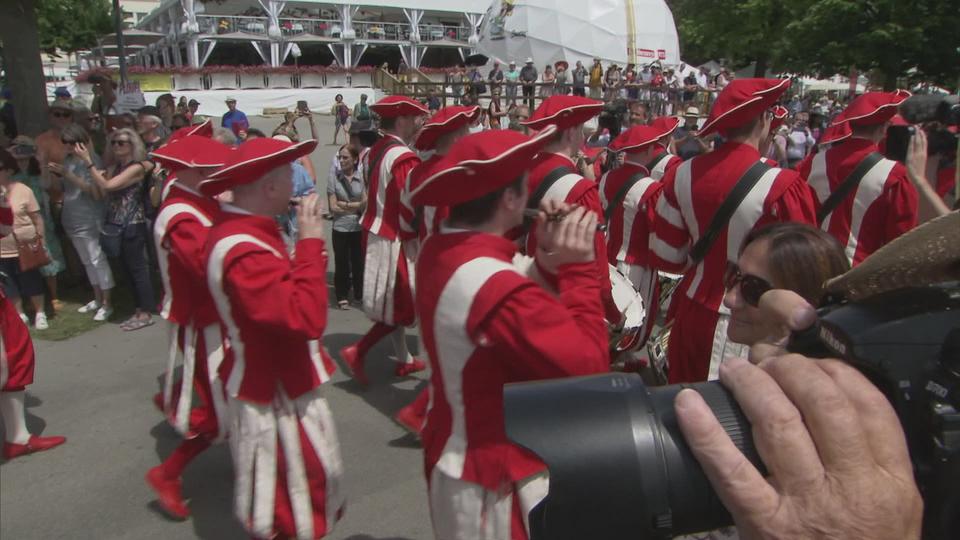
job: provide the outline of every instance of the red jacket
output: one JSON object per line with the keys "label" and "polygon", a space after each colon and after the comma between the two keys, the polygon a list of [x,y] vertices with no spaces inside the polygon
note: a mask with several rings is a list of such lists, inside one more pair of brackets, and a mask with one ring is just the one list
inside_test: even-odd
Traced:
{"label": "red jacket", "polygon": [[160,208],[154,224],[154,234],[164,294],[160,313],[163,318],[179,325],[193,324],[197,328],[203,328],[218,321],[216,310],[207,287],[204,251],[210,228],[219,215],[219,206],[215,201],[184,185],[175,182],[170,185],[168,194]]}
{"label": "red jacket", "polygon": [[433,402],[422,434],[427,479],[436,466],[448,476],[478,484],[491,491],[541,471],[544,465],[534,456],[508,441],[504,429],[503,390],[504,383],[591,374],[609,370],[607,333],[592,264],[576,264],[563,267],[558,277],[559,300],[519,273],[511,263],[517,246],[505,238],[467,231],[443,231],[426,240],[417,265],[417,310],[421,317],[423,341],[431,363]]}
{"label": "red jacket", "polygon": [[725,228],[720,233],[702,261],[691,269],[689,255],[692,247],[708,227],[715,213],[745,171],[761,158],[757,148],[729,141],[716,150],[696,157],[667,172],[663,180],[663,190],[657,204],[657,214],[650,246],[652,265],[669,273],[685,273],[676,295],[689,298],[710,309],[719,311],[724,291],[723,280],[728,263],[736,263],[744,237],[753,229],[769,223],[790,221],[815,223],[814,204],[811,191],[796,172],[773,168],[762,177],[743,201]]}
{"label": "red jacket", "polygon": [[[906,169],[902,164],[884,158],[865,176],[853,194],[843,201],[821,225],[822,229],[834,236],[845,249],[848,257],[853,265],[859,264],[869,255],[892,240],[915,227],[917,223],[918,197],[916,190],[909,180]],[[815,192],[817,208],[837,189],[867,155],[878,150],[875,144],[865,139],[851,138],[817,155],[799,171]]]}
{"label": "red jacket", "polygon": [[650,258],[648,252],[649,235],[652,230],[656,215],[655,208],[662,184],[649,176],[646,167],[627,162],[623,166],[607,173],[600,179],[599,190],[601,201],[605,211],[627,181],[636,174],[643,175],[626,194],[613,212],[608,223],[607,240],[608,263],[615,266],[617,262],[650,267]]}
{"label": "red jacket", "polygon": [[[668,170],[672,169],[681,164],[684,161],[678,156],[670,154],[665,149],[662,151],[655,155],[647,167],[650,171],[650,176],[655,180],[661,180]],[[654,162],[656,165],[651,167]],[[662,160],[660,156],[664,156]]]}
{"label": "red jacket", "polygon": [[254,215],[225,204],[220,218],[211,230],[206,251],[208,286],[215,301],[224,334],[229,338],[230,347],[220,372],[232,397],[263,404],[269,404],[280,386],[292,400],[328,381],[336,366],[320,343],[327,321],[328,304],[326,279],[327,257],[323,240],[309,239],[297,242],[295,259],[289,258],[275,221],[271,218]]}
{"label": "red jacket", "polygon": [[[395,135],[386,134],[373,146],[363,160],[368,192],[368,205],[361,218],[361,226],[367,231],[389,240],[399,239],[401,230],[400,223],[401,194],[410,172],[421,160]],[[400,143],[384,152],[383,149],[392,143]],[[375,158],[379,158],[377,163],[371,163]]]}
{"label": "red jacket", "polygon": [[416,189],[435,172],[434,167],[443,156],[435,154],[426,160],[416,165],[411,171],[405,183],[401,198],[400,224],[402,235],[405,239],[418,237],[422,240],[438,231],[441,223],[447,218],[450,210],[446,207],[436,207],[424,206],[416,209],[410,200],[412,192]]}

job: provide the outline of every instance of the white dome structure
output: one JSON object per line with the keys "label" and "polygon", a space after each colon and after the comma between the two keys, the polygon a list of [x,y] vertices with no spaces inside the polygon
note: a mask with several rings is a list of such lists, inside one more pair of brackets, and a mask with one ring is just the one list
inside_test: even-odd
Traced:
{"label": "white dome structure", "polygon": [[572,66],[579,60],[589,67],[594,57],[598,57],[605,62],[647,64],[656,61],[671,65],[680,63],[679,43],[673,16],[664,0],[495,0],[486,12],[481,28],[478,49],[487,56],[505,63],[515,60],[520,65],[529,57],[539,66],[565,60]]}

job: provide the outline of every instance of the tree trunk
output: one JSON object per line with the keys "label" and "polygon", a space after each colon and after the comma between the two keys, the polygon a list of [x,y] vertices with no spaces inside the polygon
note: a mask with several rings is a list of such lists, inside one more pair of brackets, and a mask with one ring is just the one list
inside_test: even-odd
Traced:
{"label": "tree trunk", "polygon": [[767,57],[764,55],[760,55],[755,61],[754,77],[759,78],[763,78],[766,76],[767,66]]}
{"label": "tree trunk", "polygon": [[7,83],[13,95],[12,99],[19,133],[35,137],[47,128],[47,105],[45,81],[39,45],[39,39],[35,9],[35,0],[10,0],[6,4],[0,19],[0,38],[3,42],[4,65],[7,73]]}

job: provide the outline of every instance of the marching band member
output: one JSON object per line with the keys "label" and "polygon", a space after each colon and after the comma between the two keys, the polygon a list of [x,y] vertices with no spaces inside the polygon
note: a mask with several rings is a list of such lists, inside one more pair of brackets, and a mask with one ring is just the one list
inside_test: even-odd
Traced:
{"label": "marching band member", "polygon": [[394,372],[397,377],[404,377],[426,368],[424,362],[413,357],[407,350],[404,327],[414,325],[416,321],[412,289],[413,275],[413,254],[405,252],[401,239],[400,215],[401,211],[401,193],[411,170],[421,161],[407,145],[412,142],[422,126],[423,118],[430,111],[416,101],[404,96],[388,96],[369,107],[381,117],[381,129],[383,136],[370,150],[365,161],[364,176],[368,185],[368,206],[361,219],[366,253],[364,272],[363,300],[365,313],[375,324],[359,342],[341,349],[340,354],[359,384],[366,385],[368,381],[364,367],[365,356],[382,337],[391,336],[398,364]]}
{"label": "marching band member", "polygon": [[[530,208],[538,208],[542,201],[555,200],[584,207],[600,216],[602,212],[596,182],[585,178],[573,160],[585,143],[584,124],[602,112],[603,102],[583,97],[563,95],[548,97],[523,125],[531,130],[540,131],[551,125],[557,127],[557,131],[535,159],[529,174]],[[597,276],[600,281],[605,314],[608,321],[614,324],[619,322],[621,315],[612,298],[604,232],[598,230],[595,235]],[[526,237],[526,253],[531,256],[537,252],[537,223],[532,223]]]}
{"label": "marching band member", "polygon": [[555,127],[545,127],[535,139],[513,131],[487,131],[462,138],[411,196],[416,206],[450,207],[449,216],[439,232],[427,238],[417,263],[416,299],[425,345],[431,363],[434,398],[422,436],[432,522],[436,539],[527,539],[529,510],[548,493],[545,466],[532,455],[507,440],[503,416],[503,384],[510,382],[600,373],[608,369],[607,335],[596,273],[594,246],[598,216],[589,210],[550,198],[542,206],[553,218],[540,213],[537,265],[554,280],[560,296],[552,295],[520,273],[512,263],[518,247],[503,235],[523,222],[528,196],[526,173],[537,151],[555,136]]}
{"label": "marching band member", "polygon": [[[479,119],[481,111],[479,106],[450,106],[442,109],[435,114],[425,123],[418,136],[414,146],[422,152],[433,151],[432,155],[413,169],[410,173],[401,195],[400,227],[408,242],[416,243],[415,253],[419,253],[419,247],[428,235],[438,232],[441,224],[448,214],[448,208],[423,206],[415,208],[410,200],[410,193],[418,187],[431,173],[432,169],[449,151],[455,142],[468,134],[471,125]],[[429,385],[421,391],[412,403],[404,407],[394,416],[394,420],[410,432],[419,435],[425,420],[430,401]]]}
{"label": "marching band member", "polygon": [[[694,382],[716,379],[720,362],[726,357],[742,353],[742,348],[727,339],[728,311],[721,305],[724,292],[723,278],[729,264],[736,262],[742,240],[753,228],[777,221],[814,222],[814,205],[809,188],[797,172],[770,167],[762,162],[758,147],[768,133],[772,117],[769,110],[789,86],[790,80],[760,79],[739,79],[732,82],[720,93],[699,135],[703,137],[719,132],[727,141],[714,151],[694,158],[667,172],[663,180],[663,190],[656,207],[657,216],[650,242],[652,264],[662,271],[685,274],[673,295],[669,315],[675,321],[668,343],[669,379],[671,383]],[[718,222],[715,218],[727,200],[730,211],[725,221]]]}
{"label": "marching band member", "polygon": [[[33,382],[35,359],[34,349],[29,331],[13,304],[7,300],[4,290],[0,286],[0,413],[4,426],[3,459],[8,460],[32,453],[44,451],[66,443],[66,438],[61,436],[43,437],[29,433],[25,418],[25,387]],[[6,236],[13,231],[14,217],[5,193],[0,193],[0,236]],[[0,176],[12,175],[17,169],[17,162],[6,150],[0,149]]]}
{"label": "marching band member", "polygon": [[[669,152],[669,147],[670,139],[655,147],[655,152],[646,163],[646,167],[650,172],[650,177],[656,180],[662,179],[666,172],[684,162],[681,158]],[[682,123],[679,117],[673,116],[663,116],[657,118],[651,122],[650,126],[662,131],[668,131],[672,134]]]}
{"label": "marching band member", "polygon": [[320,386],[331,378],[336,366],[320,343],[327,322],[328,296],[325,276],[328,260],[324,242],[322,207],[316,193],[302,200],[298,213],[299,237],[291,260],[274,218],[287,210],[293,189],[291,162],[315,149],[317,142],[312,140],[294,144],[259,137],[241,145],[227,158],[227,163],[199,186],[208,197],[232,188],[233,204],[221,204],[221,211],[209,234],[205,252],[207,284],[229,347],[219,373],[226,382],[230,412],[230,445],[235,471],[234,512],[247,531],[256,538],[295,538],[301,540],[317,539],[331,533],[345,506],[341,488],[343,467],[333,418]]}
{"label": "marching band member", "polygon": [[822,229],[835,237],[843,245],[852,265],[857,265],[872,253],[892,240],[915,227],[918,219],[918,193],[910,181],[904,164],[881,157],[877,144],[885,138],[887,127],[897,111],[897,107],[910,96],[909,92],[899,90],[891,93],[869,92],[857,98],[834,120],[834,125],[849,124],[851,137],[825,151],[819,153],[798,171],[806,178],[816,194],[818,222]]}
{"label": "marching band member", "polygon": [[669,143],[669,137],[680,123],[676,122],[633,127],[616,138],[610,145],[611,151],[624,154],[624,162],[622,166],[603,175],[599,185],[600,198],[608,225],[607,236],[607,261],[627,277],[642,297],[647,316],[641,341],[646,341],[656,321],[659,302],[659,280],[657,271],[650,263],[648,244],[656,214],[655,210],[662,184],[652,177],[647,167],[657,155],[664,155],[664,146]]}
{"label": "marching band member", "polygon": [[[154,160],[176,179],[170,183],[154,224],[154,235],[164,295],[159,314],[170,323],[169,360],[166,367],[163,391],[160,395],[160,405],[171,424],[185,439],[161,465],[151,468],[145,478],[156,493],[161,508],[172,517],[185,520],[191,513],[181,497],[181,475],[186,466],[199,454],[224,435],[225,395],[216,372],[223,357],[223,346],[215,307],[206,286],[204,259],[204,249],[209,231],[219,211],[218,203],[198,192],[198,187],[208,174],[222,166],[231,151],[228,147],[205,136],[187,135],[161,147],[151,154]],[[183,377],[175,379],[175,370],[178,364],[183,366]],[[192,408],[194,388],[200,402],[200,407]]]}

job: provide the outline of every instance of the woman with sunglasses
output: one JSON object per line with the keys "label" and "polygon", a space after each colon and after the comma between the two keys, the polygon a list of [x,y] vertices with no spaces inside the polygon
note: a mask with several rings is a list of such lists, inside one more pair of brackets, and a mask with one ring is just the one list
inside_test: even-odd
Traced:
{"label": "woman with sunglasses", "polygon": [[107,193],[107,212],[101,244],[108,257],[118,257],[132,287],[136,310],[133,316],[120,325],[122,330],[129,331],[138,330],[154,323],[151,313],[156,307],[154,293],[146,257],[147,237],[148,233],[144,203],[145,180],[156,166],[147,160],[143,142],[134,130],[124,128],[112,132],[108,137],[108,146],[104,157],[105,171],[100,171],[95,165],[85,144],[76,144],[76,153],[90,171],[92,177],[98,186]]}
{"label": "woman with sunglasses", "polygon": [[784,289],[794,291],[815,307],[822,299],[824,282],[849,270],[850,266],[843,249],[833,237],[817,228],[801,223],[778,223],[757,229],[747,235],[741,248],[737,265],[730,265],[725,280],[726,293],[722,304],[731,311],[727,334],[732,341],[747,345],[753,345],[763,338],[777,334],[781,330],[770,327],[771,323],[758,308],[760,297],[770,289]]}
{"label": "woman with sunglasses", "polygon": [[100,243],[100,237],[104,224],[106,209],[104,203],[105,193],[92,178],[92,170],[101,168],[101,161],[95,152],[90,155],[94,167],[88,167],[78,154],[79,145],[89,148],[91,143],[90,135],[79,125],[72,125],[64,128],[61,133],[61,142],[69,149],[63,165],[50,164],[51,172],[63,179],[64,202],[61,217],[62,224],[84,267],[87,277],[94,292],[95,298],[78,309],[78,313],[87,314],[93,313],[93,319],[99,322],[106,321],[112,314],[111,291],[114,286],[114,279],[109,263]]}

